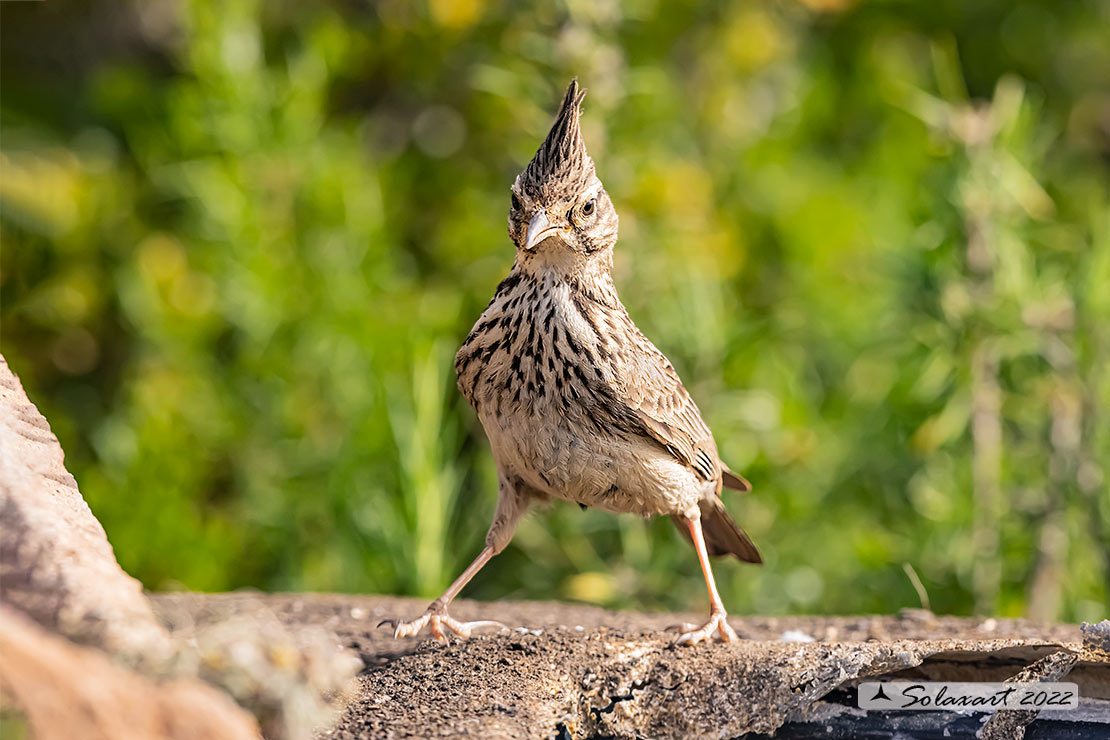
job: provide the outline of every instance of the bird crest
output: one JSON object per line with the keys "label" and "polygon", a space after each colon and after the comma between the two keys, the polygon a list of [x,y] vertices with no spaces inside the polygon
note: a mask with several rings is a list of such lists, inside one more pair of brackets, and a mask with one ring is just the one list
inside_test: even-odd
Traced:
{"label": "bird crest", "polygon": [[579,86],[576,77],[569,84],[554,122],[547,136],[528,165],[520,176],[519,185],[530,197],[548,200],[569,196],[583,191],[596,177],[594,164],[586,149],[580,126],[581,104],[587,92]]}

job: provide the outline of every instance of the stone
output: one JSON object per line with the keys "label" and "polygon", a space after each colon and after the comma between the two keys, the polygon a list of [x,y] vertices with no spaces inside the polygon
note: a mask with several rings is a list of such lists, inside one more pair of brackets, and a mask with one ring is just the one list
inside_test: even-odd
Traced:
{"label": "stone", "polygon": [[114,662],[99,649],[80,646],[46,630],[22,612],[0,604],[0,694],[12,699],[37,740],[216,740],[262,740],[256,721],[222,692],[195,679],[170,680],[159,684]]}
{"label": "stone", "polygon": [[[1057,682],[1062,681],[1078,662],[1080,654],[1069,650],[1061,650],[1037,661],[1006,681],[1014,683]],[[994,713],[984,726],[979,734],[980,740],[1023,740],[1027,727],[1040,715],[1040,710],[1001,710]]]}
{"label": "stone", "polygon": [[1096,624],[1084,623],[1081,626],[1084,648],[1090,653],[1105,656],[1110,660],[1110,619],[1106,619]]}
{"label": "stone", "polygon": [[[550,602],[454,602],[450,612],[459,619],[495,618],[514,628],[506,632],[494,630],[444,646],[423,636],[394,641],[390,630],[376,626],[384,618],[421,614],[426,602],[392,597],[312,594],[155,595],[155,611],[170,621],[192,622],[199,628],[263,611],[294,630],[301,624],[329,629],[338,643],[358,652],[365,666],[354,695],[336,724],[318,736],[322,740],[350,740],[381,737],[522,738],[730,738],[802,727],[794,736],[825,736],[826,726],[839,728],[839,737],[855,737],[876,726],[897,735],[901,723],[918,723],[906,736],[942,736],[942,723],[962,732],[970,724],[978,731],[987,717],[942,713],[864,713],[854,707],[856,682],[892,678],[952,681],[1005,681],[1026,667],[1046,677],[1064,676],[1080,684],[1082,731],[1110,731],[1110,663],[1084,651],[1078,625],[1042,625],[1027,620],[960,618],[915,612],[894,616],[834,617],[731,617],[730,622],[743,639],[735,643],[677,647],[665,626],[705,617],[700,614],[645,614]],[[1041,717],[1015,717],[1022,729],[1062,721]],[[813,643],[784,640],[794,632],[814,637]]]}
{"label": "stone", "polygon": [[110,653],[136,661],[163,659],[171,649],[168,634],[156,619],[138,581],[120,569],[104,530],[79,492],[73,476],[65,469],[63,452],[47,421],[28,398],[5,359],[0,355],[0,563],[0,601],[25,613],[41,625],[79,642],[102,647]]}
{"label": "stone", "polygon": [[[96,736],[73,730],[80,718],[68,706],[94,700],[93,689],[99,685],[106,704],[85,707],[103,737],[257,737],[257,722],[231,700],[236,699],[262,721],[268,738],[301,738],[334,718],[345,689],[362,663],[337,647],[325,631],[305,625],[292,632],[256,613],[194,631],[175,625],[172,633],[155,615],[139,582],[120,569],[104,530],[81,495],[73,476],[65,469],[63,452],[47,421],[30,401],[4,359],[0,357],[0,606],[16,632],[36,641],[31,652],[23,642],[4,652],[4,682],[38,737]],[[229,720],[230,734],[208,733],[190,714],[205,711]],[[63,639],[102,649],[101,658],[124,664],[110,671],[94,655]],[[135,692],[135,702],[155,704],[128,712],[118,712],[129,692]],[[20,626],[19,614],[59,637]],[[239,731],[248,724],[255,728],[252,735]],[[59,663],[42,663],[46,653]]]}

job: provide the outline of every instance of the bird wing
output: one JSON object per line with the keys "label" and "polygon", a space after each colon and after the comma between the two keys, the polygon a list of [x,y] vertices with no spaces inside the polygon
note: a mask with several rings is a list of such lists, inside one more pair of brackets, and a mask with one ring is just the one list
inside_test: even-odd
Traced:
{"label": "bird wing", "polygon": [[[719,490],[723,467],[711,432],[671,363],[649,340],[643,338],[637,343],[639,349],[616,384],[615,396],[632,412],[644,431],[681,462],[691,468],[704,480],[717,481]],[[729,471],[729,477],[739,478]]]}

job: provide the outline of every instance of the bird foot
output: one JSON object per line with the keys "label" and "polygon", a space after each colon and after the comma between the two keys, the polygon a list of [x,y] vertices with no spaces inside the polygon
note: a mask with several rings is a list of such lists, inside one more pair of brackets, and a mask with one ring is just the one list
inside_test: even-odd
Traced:
{"label": "bird foot", "polygon": [[693,645],[711,638],[715,635],[723,642],[731,642],[739,639],[736,633],[727,621],[727,614],[723,612],[711,614],[710,620],[704,625],[700,627],[689,623],[668,627],[668,630],[679,630],[683,632],[675,639],[674,644]]}
{"label": "bird foot", "polygon": [[388,619],[381,622],[378,627],[389,625],[394,631],[394,639],[416,635],[427,625],[431,634],[435,639],[445,644],[449,642],[444,626],[460,638],[469,638],[473,630],[491,626],[495,626],[503,630],[509,629],[505,624],[492,620],[483,620],[467,622],[461,622],[449,616],[445,610],[429,609],[425,614],[415,620],[405,621],[397,619]]}

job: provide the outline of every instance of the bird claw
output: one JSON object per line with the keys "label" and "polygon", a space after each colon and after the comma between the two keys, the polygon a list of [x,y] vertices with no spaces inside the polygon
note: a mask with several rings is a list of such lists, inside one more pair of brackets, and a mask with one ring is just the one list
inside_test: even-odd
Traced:
{"label": "bird claw", "polygon": [[663,631],[670,632],[675,632],[684,633],[698,629],[698,625],[688,622],[673,624],[666,627]]}
{"label": "bird claw", "polygon": [[379,628],[387,625],[394,629],[394,639],[404,637],[415,636],[427,625],[433,638],[445,644],[450,643],[447,634],[442,628],[446,627],[458,637],[465,639],[470,637],[473,630],[491,626],[495,626],[504,631],[509,631],[508,627],[502,623],[492,620],[482,620],[467,622],[461,622],[444,613],[429,611],[417,619],[406,621],[395,619],[384,620],[378,624]]}
{"label": "bird claw", "polygon": [[739,639],[736,633],[727,621],[727,614],[722,612],[712,614],[709,621],[699,628],[689,624],[675,626],[685,631],[675,639],[674,644],[679,645],[693,645],[711,638],[715,634],[723,642],[731,642]]}

